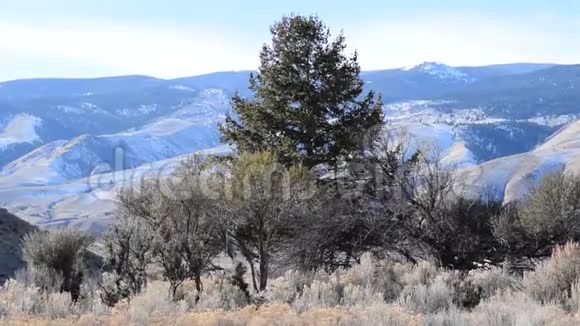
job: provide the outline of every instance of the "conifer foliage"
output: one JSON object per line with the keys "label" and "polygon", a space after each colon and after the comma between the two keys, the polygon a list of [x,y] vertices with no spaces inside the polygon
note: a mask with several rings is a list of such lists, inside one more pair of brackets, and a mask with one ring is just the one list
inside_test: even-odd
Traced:
{"label": "conifer foliage", "polygon": [[265,44],[261,50],[259,71],[250,77],[250,88],[255,95],[250,100],[235,94],[231,102],[235,116],[228,116],[224,124],[220,125],[223,141],[236,146],[240,152],[269,150],[277,152],[284,164],[301,163],[308,167],[322,163],[335,164],[338,160],[352,158],[362,147],[363,138],[367,132],[378,129],[383,121],[381,98],[371,91],[363,96],[363,81],[359,78],[360,71],[356,51],[351,57],[346,54],[345,37],[340,33],[333,40],[328,28],[318,17],[290,15],[271,26],[272,44]]}

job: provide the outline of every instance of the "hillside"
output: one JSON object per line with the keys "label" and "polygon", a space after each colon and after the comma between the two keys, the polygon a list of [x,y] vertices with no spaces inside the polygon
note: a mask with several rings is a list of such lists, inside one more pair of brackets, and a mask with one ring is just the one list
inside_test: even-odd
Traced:
{"label": "hillside", "polygon": [[[126,76],[90,79],[39,79],[19,80],[0,83],[0,168],[39,147],[54,141],[69,140],[88,134],[94,136],[125,133],[129,130],[142,128],[160,119],[171,118],[175,113],[191,106],[204,106],[207,102],[208,92],[215,91],[220,92],[225,100],[206,105],[207,109],[225,112],[229,109],[228,99],[238,90],[243,96],[249,96],[248,83],[249,71],[236,72],[225,72],[167,80],[144,76]],[[488,119],[503,119],[507,124],[504,128],[511,128],[509,123],[516,120],[528,120],[542,128],[546,123],[558,126],[579,116],[578,107],[574,106],[576,92],[570,88],[577,73],[577,66],[553,66],[545,64],[521,64],[474,67],[452,67],[439,63],[428,62],[414,66],[395,69],[362,72],[361,76],[365,82],[365,88],[381,93],[386,104],[390,106],[399,103],[414,106],[418,100],[436,104],[429,107],[431,119],[443,114],[460,114],[464,111],[478,111],[479,116]],[[484,160],[529,150],[543,140],[545,136],[556,130],[533,130],[539,128],[530,128],[528,139],[534,139],[533,144],[485,155]],[[210,122],[216,125],[219,119],[214,119]],[[538,94],[548,94],[539,99]],[[487,135],[479,133],[480,138]]]}
{"label": "hillside", "polygon": [[22,254],[20,248],[20,242],[24,235],[37,229],[28,223],[11,214],[5,208],[0,208],[0,285],[16,271],[24,266],[24,262],[22,260]]}
{"label": "hillside", "polygon": [[550,137],[547,141],[530,152],[504,157],[470,167],[458,172],[464,191],[471,193],[490,192],[507,202],[520,199],[526,191],[538,181],[544,174],[561,169],[569,173],[580,173],[580,120],[564,127]]}
{"label": "hillside", "polygon": [[[113,192],[135,176],[169,174],[181,158],[193,152],[221,152],[230,150],[221,146],[217,126],[230,109],[229,99],[237,90],[244,96],[251,96],[247,88],[250,71],[216,73],[175,79],[162,79],[144,76],[125,76],[90,79],[32,79],[0,83],[0,203],[31,223],[48,227],[72,224],[99,232],[109,221],[114,209]],[[517,198],[525,182],[533,182],[544,172],[563,165],[574,167],[580,165],[578,154],[573,150],[564,150],[552,144],[563,135],[547,138],[567,124],[580,118],[580,101],[574,88],[578,85],[578,66],[522,63],[476,67],[453,67],[440,63],[426,62],[417,65],[395,69],[362,72],[366,89],[383,93],[387,128],[407,133],[418,143],[428,143],[441,152],[444,164],[465,169],[464,174],[475,186],[495,188],[502,197]],[[502,177],[487,177],[496,171],[502,171]]]}

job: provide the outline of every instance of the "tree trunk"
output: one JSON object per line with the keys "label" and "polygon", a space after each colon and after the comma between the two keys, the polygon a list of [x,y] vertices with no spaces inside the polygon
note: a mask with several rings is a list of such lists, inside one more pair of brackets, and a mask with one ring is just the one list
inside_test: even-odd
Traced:
{"label": "tree trunk", "polygon": [[262,291],[266,290],[268,279],[268,275],[269,257],[267,252],[262,248],[261,247],[260,254],[259,268],[260,286],[260,291]]}
{"label": "tree trunk", "polygon": [[201,294],[203,291],[203,285],[201,279],[201,274],[200,276],[199,274],[195,276],[195,284],[197,293],[196,296],[195,300],[196,304],[199,302]]}
{"label": "tree trunk", "polygon": [[251,258],[252,257],[245,256],[246,260],[247,260],[250,267],[252,281],[253,287],[255,292],[258,292],[258,288],[256,280],[256,274],[255,267]]}
{"label": "tree trunk", "polygon": [[170,282],[170,295],[172,300],[175,300],[176,296],[176,292],[178,287],[179,287],[179,283],[176,283]]}

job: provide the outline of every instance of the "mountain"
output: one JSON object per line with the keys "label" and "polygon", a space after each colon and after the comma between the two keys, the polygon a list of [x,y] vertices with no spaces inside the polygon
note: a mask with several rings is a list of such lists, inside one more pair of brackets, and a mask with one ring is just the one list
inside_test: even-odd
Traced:
{"label": "mountain", "polygon": [[462,82],[467,83],[471,82],[475,80],[475,78],[459,69],[451,67],[441,63],[433,62],[425,62],[418,65],[412,66],[403,67],[401,70],[409,72],[416,72],[421,73],[432,76],[441,80],[454,81]]}
{"label": "mountain", "polygon": [[562,170],[568,173],[580,173],[580,121],[576,121],[562,128],[541,145],[529,152],[500,158],[467,168],[458,172],[459,179],[463,185],[463,191],[473,194],[484,192],[491,193],[507,202],[520,199],[530,187],[537,183],[540,178],[547,173]]}
{"label": "mountain", "polygon": [[[449,140],[442,143],[438,140],[450,139],[454,142],[463,142],[468,150],[472,153],[477,163],[508,155],[529,151],[542,142],[562,125],[576,118],[571,116],[556,118],[545,117],[541,119],[514,119],[489,116],[483,108],[457,109],[452,108],[458,104],[453,101],[440,101],[420,100],[390,103],[384,106],[386,119],[389,124],[403,127],[407,125],[411,126],[413,130],[410,134],[424,135],[418,138],[426,140],[435,140],[438,148],[450,148]],[[435,129],[441,130],[446,128],[448,136],[442,137]]]}
{"label": "mountain", "polygon": [[417,65],[404,67],[399,69],[393,69],[362,72],[361,76],[366,83],[367,89],[372,89],[381,93],[387,102],[425,99],[433,99],[450,98],[446,95],[470,89],[473,83],[492,78],[500,78],[514,75],[531,73],[554,67],[552,64],[510,64],[473,67],[452,67],[441,63],[431,62],[425,62]]}
{"label": "mountain", "polygon": [[457,99],[462,107],[471,107],[475,106],[486,107],[489,114],[499,116],[508,116],[516,118],[530,118],[538,116],[555,116],[571,114],[577,114],[580,101],[580,93],[578,89],[580,85],[580,65],[553,66],[552,67],[524,74],[520,74],[494,77],[477,81],[472,85],[455,90],[445,95],[447,97]]}
{"label": "mountain", "polygon": [[22,259],[22,253],[20,247],[21,239],[27,234],[36,230],[35,227],[24,221],[14,215],[9,213],[6,209],[0,207],[0,285],[14,274],[18,270],[24,267],[24,263]]}
{"label": "mountain", "polygon": [[458,88],[473,81],[472,77],[454,68],[442,64],[432,63],[424,63],[416,66],[385,70],[363,72],[361,75],[366,84],[367,89],[371,89],[382,94],[385,101],[389,102],[406,100],[425,99],[442,95],[449,90]]}
{"label": "mountain", "polygon": [[556,64],[544,63],[513,63],[511,64],[500,64],[477,67],[456,67],[456,69],[478,80],[494,77],[504,76],[509,75],[524,74],[557,66]]}
{"label": "mountain", "polygon": [[[498,198],[503,198],[508,201],[520,198],[527,188],[535,182],[545,173],[559,169],[580,173],[580,121],[572,123],[552,135],[544,144],[529,152],[505,157],[479,164],[474,153],[467,147],[467,143],[459,138],[453,127],[441,124],[424,124],[410,121],[391,124],[387,127],[393,132],[405,132],[412,136],[414,146],[423,145],[431,145],[440,152],[442,165],[455,169],[463,187],[459,191],[472,196],[478,195],[483,191],[487,193],[492,192]],[[137,184],[145,178],[171,175],[183,160],[190,155],[186,154],[142,165],[135,168],[96,174],[81,178],[52,183],[40,182],[19,183],[19,178],[0,177],[0,205],[4,206],[33,224],[46,228],[76,227],[99,234],[113,221],[116,204],[115,195],[120,188]],[[200,155],[229,153],[230,149],[226,145],[195,152]],[[35,176],[42,177],[46,172],[42,171]],[[33,174],[35,170],[23,170]]]}
{"label": "mountain", "polygon": [[[25,184],[21,184],[17,179],[0,177],[0,204],[31,223],[46,228],[58,228],[68,226],[90,231],[98,234],[103,232],[108,224],[113,221],[116,204],[115,199],[116,192],[121,188],[136,185],[144,179],[151,177],[161,177],[171,175],[184,159],[188,158],[192,153],[182,155],[141,165],[135,168],[101,173],[82,178],[49,184],[40,182]],[[227,146],[220,145],[214,148],[210,148],[194,152],[195,154],[203,156],[211,154],[216,155],[223,155],[228,153],[232,150]],[[35,174],[35,171],[27,170],[37,176],[42,177],[42,173]],[[30,175],[25,177],[31,179]]]}
{"label": "mountain", "polygon": [[[145,76],[128,76],[87,79],[34,79],[0,83],[0,204],[33,224],[48,227],[73,225],[99,232],[112,218],[115,205],[114,191],[145,176],[169,174],[188,153],[226,152],[231,149],[220,145],[217,125],[230,109],[229,100],[235,92],[249,98],[248,79],[251,71],[224,72],[174,79],[161,79]],[[488,180],[497,181],[501,196],[517,198],[519,186],[506,186],[515,174],[526,175],[528,167],[540,174],[550,169],[529,167],[534,158],[551,157],[554,151],[539,150],[558,136],[549,137],[566,125],[580,119],[580,99],[575,91],[580,78],[578,65],[528,64],[524,63],[475,67],[453,67],[441,63],[427,62],[413,66],[361,73],[366,89],[382,92],[389,131],[408,134],[416,146],[426,143],[439,152],[445,165],[459,169],[475,185],[488,186]],[[562,155],[558,164],[577,164],[575,151]],[[490,173],[481,171],[502,171],[509,180],[503,184],[502,178],[486,177]]]}
{"label": "mountain", "polygon": [[[250,72],[233,72],[231,73],[220,73],[173,80],[161,80],[148,77],[143,80],[139,79],[134,85],[129,82],[137,77],[123,77],[97,79],[94,83],[89,80],[28,80],[23,83],[14,82],[0,83],[0,88],[5,90],[4,97],[10,100],[0,98],[0,167],[40,146],[54,141],[71,139],[86,134],[97,135],[123,133],[129,130],[141,128],[158,120],[208,101],[208,91],[217,90],[228,98],[220,109],[222,113],[229,107],[229,99],[238,89],[247,94],[247,82]],[[44,82],[46,89],[58,89],[58,96],[38,97],[39,90]],[[28,133],[14,136],[14,127],[27,122]],[[71,87],[68,93],[63,85],[73,84],[78,81],[82,86]],[[112,79],[112,85],[108,88],[103,83]],[[16,96],[8,96],[10,89],[14,89]],[[31,88],[28,93],[23,90],[29,83]],[[78,95],[79,91],[88,91],[89,92]],[[122,85],[118,90],[114,87],[118,84]]]}
{"label": "mountain", "polygon": [[147,76],[121,76],[115,77],[75,79],[55,78],[14,80],[0,83],[0,100],[11,100],[50,97],[81,96],[87,96],[114,92],[127,91],[157,86],[165,82],[163,80]]}
{"label": "mountain", "polygon": [[177,108],[171,113],[135,129],[126,130],[115,134],[96,135],[84,134],[67,141],[63,140],[53,141],[38,148],[8,164],[0,172],[2,186],[15,185],[36,185],[55,184],[88,176],[92,174],[132,168],[148,163],[219,145],[219,136],[216,126],[217,122],[223,120],[228,107],[229,99],[222,90],[208,89],[199,93],[196,99]]}

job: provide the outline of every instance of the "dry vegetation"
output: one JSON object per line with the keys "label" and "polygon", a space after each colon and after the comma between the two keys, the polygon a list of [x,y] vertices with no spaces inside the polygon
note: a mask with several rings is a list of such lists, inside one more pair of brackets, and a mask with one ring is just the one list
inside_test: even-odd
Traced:
{"label": "dry vegetation", "polygon": [[[229,277],[233,271],[219,271],[204,277],[205,290],[200,299],[196,300],[195,282],[185,282],[178,288],[175,300],[171,298],[169,284],[159,280],[151,281],[144,291],[129,301],[123,300],[111,309],[101,302],[98,288],[89,284],[83,284],[80,301],[72,302],[70,294],[56,292],[48,293],[26,285],[26,280],[11,280],[0,289],[0,311],[3,323],[10,325],[274,325],[494,325],[575,325],[579,324],[580,288],[578,281],[580,274],[580,244],[570,243],[560,248],[535,271],[521,276],[512,275],[499,268],[478,269],[465,273],[442,269],[426,261],[414,265],[374,259],[368,254],[363,256],[359,265],[347,270],[338,270],[330,274],[321,272],[304,273],[292,271],[270,281],[268,290],[252,296],[250,301]],[[477,305],[470,306],[474,296],[481,300]]]}
{"label": "dry vegetation", "polygon": [[[435,165],[423,175],[426,166],[405,175],[404,182],[410,175],[431,188],[419,188],[410,183],[394,186],[388,202],[362,195],[345,199],[318,187],[309,199],[299,196],[308,189],[309,174],[298,167],[290,170],[286,195],[266,192],[269,185],[277,190],[284,180],[273,176],[266,185],[261,179],[276,161],[270,152],[240,156],[223,166],[194,159],[184,164],[171,184],[171,193],[156,180],[119,193],[118,222],[101,241],[103,251],[99,268],[91,267],[89,247],[94,238],[77,231],[68,230],[32,233],[24,237],[22,252],[28,266],[0,288],[0,323],[11,325],[391,325],[580,325],[580,248],[577,229],[571,226],[579,217],[578,193],[580,178],[557,173],[546,177],[522,202],[507,206],[464,199],[453,194],[453,183],[448,174]],[[207,196],[209,189],[215,196]]]}
{"label": "dry vegetation", "polygon": [[[28,266],[0,288],[0,323],[11,325],[321,325],[580,325],[580,250],[578,229],[572,226],[580,217],[578,194],[580,178],[557,173],[547,176],[523,201],[505,207],[496,203],[464,199],[453,194],[454,182],[444,170],[425,161],[419,169],[405,173],[402,180],[393,179],[389,201],[361,195],[345,199],[323,187],[314,188],[313,195],[304,200],[303,192],[313,190],[308,187],[310,174],[299,167],[291,168],[284,188],[284,179],[271,175],[266,184],[261,181],[277,160],[270,152],[238,156],[224,165],[192,159],[184,164],[167,190],[156,180],[142,184],[139,189],[127,189],[119,194],[118,223],[100,240],[104,251],[98,268],[91,267],[89,247],[94,238],[77,231],[68,230],[32,233],[24,237],[22,252]],[[270,189],[288,189],[284,194]]]}

